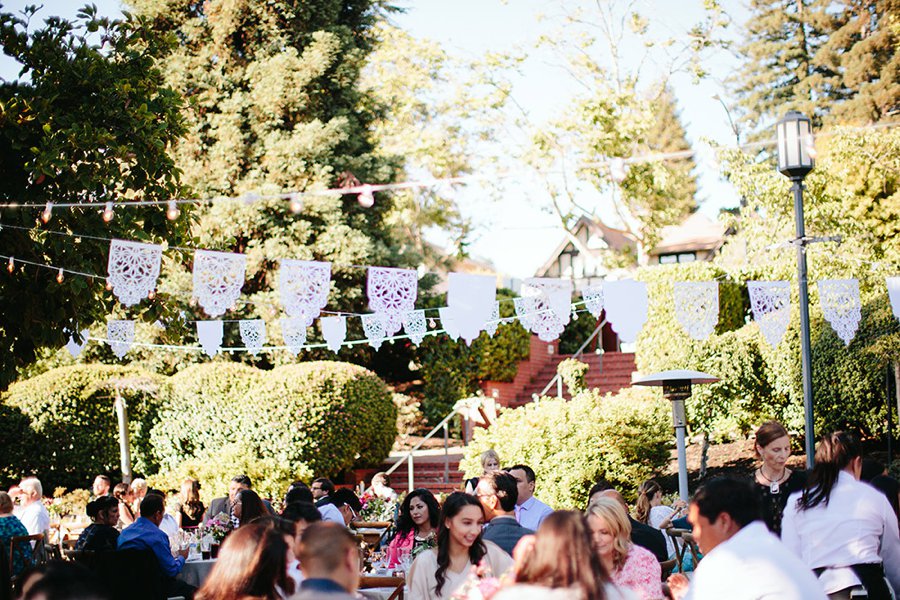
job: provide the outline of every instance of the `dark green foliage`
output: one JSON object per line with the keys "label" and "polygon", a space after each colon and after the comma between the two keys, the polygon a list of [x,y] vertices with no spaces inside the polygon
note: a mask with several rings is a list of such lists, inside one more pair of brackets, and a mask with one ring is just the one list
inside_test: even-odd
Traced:
{"label": "dark green foliage", "polygon": [[21,409],[11,406],[5,402],[0,402],[0,447],[4,448],[0,462],[0,486],[5,488],[18,482],[24,474],[33,472],[33,462],[35,458],[38,438],[31,428],[30,420]]}
{"label": "dark green foliage", "polygon": [[[114,404],[117,385],[128,406],[133,464],[135,472],[152,472],[155,468],[150,447],[150,430],[156,421],[163,378],[135,368],[103,365],[86,365],[55,369],[32,379],[14,384],[3,398],[5,409],[23,425],[22,440],[30,444],[22,449],[30,455],[20,464],[4,465],[4,470],[29,468],[39,476],[47,489],[61,486],[70,488],[86,486],[97,473],[119,469],[118,427]],[[4,463],[17,457],[14,449],[10,454],[4,453]],[[30,422],[30,431],[18,414],[19,410]]]}
{"label": "dark green foliage", "polygon": [[536,495],[556,509],[585,507],[590,486],[603,477],[627,493],[639,483],[659,471],[668,461],[671,434],[668,403],[651,390],[630,388],[612,396],[601,396],[595,391],[582,392],[570,401],[545,398],[516,409],[503,411],[490,429],[478,429],[461,465],[467,477],[481,473],[480,454],[489,448],[496,449],[503,465],[519,463],[530,465],[536,471],[537,489]]}
{"label": "dark green foliage", "polygon": [[[95,202],[98,209],[54,209],[52,220],[42,228],[99,236],[182,244],[189,217],[171,223],[165,217],[166,207],[120,208],[109,225],[103,222],[99,213],[106,201],[164,200],[184,196],[177,169],[168,153],[184,130],[180,95],[165,86],[152,57],[168,48],[169,38],[155,34],[142,19],[129,17],[120,22],[98,17],[94,8],[86,7],[73,24],[54,17],[39,25],[40,13],[30,17],[30,25],[22,18],[0,12],[0,45],[5,53],[21,66],[21,80],[0,83],[0,203]],[[69,275],[63,284],[56,284],[54,270],[17,266],[15,272],[0,279],[0,303],[4,308],[0,331],[0,388],[15,378],[15,369],[32,363],[41,347],[59,348],[66,343],[68,330],[75,331],[107,318],[114,301],[100,281]],[[108,241],[81,239],[4,228],[0,236],[4,255],[83,272],[102,274],[107,258]],[[3,211],[3,224],[32,228],[38,226],[39,208]],[[136,313],[150,321],[173,315],[160,302],[136,307]]]}

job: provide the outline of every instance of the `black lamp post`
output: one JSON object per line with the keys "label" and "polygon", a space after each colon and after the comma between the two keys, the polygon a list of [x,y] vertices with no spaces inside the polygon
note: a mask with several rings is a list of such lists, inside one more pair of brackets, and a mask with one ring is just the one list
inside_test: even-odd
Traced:
{"label": "black lamp post", "polygon": [[803,207],[803,179],[814,168],[814,161],[809,151],[812,146],[812,133],[810,120],[800,112],[790,111],[776,124],[778,165],[779,171],[791,180],[794,199],[799,297],[801,336],[801,359],[805,422],[805,445],[807,468],[811,469],[813,465],[814,449],[813,399],[807,268],[805,250],[806,242]]}

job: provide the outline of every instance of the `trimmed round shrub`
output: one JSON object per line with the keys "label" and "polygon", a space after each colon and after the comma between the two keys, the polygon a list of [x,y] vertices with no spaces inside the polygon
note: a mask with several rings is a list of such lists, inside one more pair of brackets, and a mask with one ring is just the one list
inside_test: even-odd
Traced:
{"label": "trimmed round shrub", "polygon": [[497,451],[503,465],[527,464],[535,470],[537,483],[535,495],[556,509],[585,507],[589,487],[600,478],[605,478],[627,494],[640,482],[658,472],[668,462],[671,431],[669,403],[651,390],[630,388],[613,395],[602,396],[595,390],[582,392],[570,401],[545,398],[512,410],[504,410],[490,428],[477,430],[460,466],[469,478],[481,473],[480,454],[491,447]]}
{"label": "trimmed round shrub", "polygon": [[120,463],[118,436],[118,423],[114,405],[117,386],[128,407],[132,465],[136,472],[152,472],[156,469],[149,446],[149,432],[156,419],[164,378],[134,367],[110,365],[78,365],[54,369],[31,379],[16,383],[11,386],[3,401],[9,408],[19,411],[29,419],[33,435],[27,447],[31,459],[24,463],[43,481],[44,489],[86,487],[97,473],[118,470]]}
{"label": "trimmed round shrub", "polygon": [[31,427],[31,420],[18,408],[0,401],[0,446],[3,450],[0,460],[0,487],[6,489],[20,480],[24,474],[34,471],[33,462],[38,446],[36,443],[38,439]]}

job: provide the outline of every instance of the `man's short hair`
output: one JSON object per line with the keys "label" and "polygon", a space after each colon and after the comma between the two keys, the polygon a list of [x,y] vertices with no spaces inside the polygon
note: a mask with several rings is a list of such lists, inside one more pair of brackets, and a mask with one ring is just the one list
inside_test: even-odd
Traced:
{"label": "man's short hair", "polygon": [[107,484],[111,485],[111,479],[109,476],[102,474],[95,476],[95,480],[99,479],[106,482]]}
{"label": "man's short hair", "polygon": [[287,491],[285,498],[285,505],[297,502],[313,502],[314,500],[311,490],[306,487],[293,487]]}
{"label": "man's short hair", "polygon": [[510,472],[513,470],[522,470],[525,474],[527,483],[535,482],[536,478],[535,473],[532,468],[526,465],[518,464],[508,468],[504,471]]}
{"label": "man's short hair", "polygon": [[311,523],[322,521],[321,515],[315,505],[309,501],[295,501],[287,504],[284,509],[281,515],[283,518],[295,523],[301,520]]}
{"label": "man's short hair", "polygon": [[335,507],[340,508],[341,506],[348,505],[354,512],[359,513],[362,507],[361,502],[354,492],[351,490],[346,488],[342,488],[336,491],[331,496],[331,500]]}
{"label": "man's short hair", "polygon": [[517,482],[515,478],[506,472],[496,471],[483,475],[480,479],[486,483],[497,497],[500,503],[501,508],[506,512],[510,512],[514,511],[518,499]]}
{"label": "man's short hair", "polygon": [[244,486],[248,488],[248,489],[252,489],[252,481],[247,475],[243,474],[239,474],[232,478],[232,482],[234,482]]}
{"label": "man's short hair", "polygon": [[589,499],[596,494],[610,489],[614,489],[612,485],[604,479],[599,479],[590,489],[588,493],[588,497]]}
{"label": "man's short hair", "polygon": [[162,495],[155,493],[150,493],[149,491],[140,504],[140,516],[146,518],[153,517],[157,512],[164,511],[165,501]]}
{"label": "man's short hair", "polygon": [[326,492],[329,495],[335,492],[335,488],[334,483],[328,478],[321,477],[313,480],[313,484],[319,483],[322,490]]}
{"label": "man's short hair", "polygon": [[301,564],[316,567],[326,573],[335,573],[340,569],[347,553],[351,548],[355,550],[357,546],[356,538],[343,526],[332,522],[316,522],[307,527],[301,536],[298,557]]}
{"label": "man's short hair", "polygon": [[711,522],[715,521],[721,513],[727,513],[741,528],[761,517],[758,500],[751,483],[747,480],[730,477],[717,477],[702,485],[696,492],[691,503],[697,506],[699,514]]}

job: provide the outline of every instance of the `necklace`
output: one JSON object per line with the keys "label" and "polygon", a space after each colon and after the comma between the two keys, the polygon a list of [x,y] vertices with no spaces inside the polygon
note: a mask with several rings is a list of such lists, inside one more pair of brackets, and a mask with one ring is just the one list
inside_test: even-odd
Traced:
{"label": "necklace", "polygon": [[758,467],[758,472],[762,478],[769,482],[769,488],[771,494],[775,495],[779,494],[780,490],[780,486],[779,482],[785,478],[786,473],[786,469],[783,470],[780,476],[773,480],[766,476],[763,471],[762,467]]}

